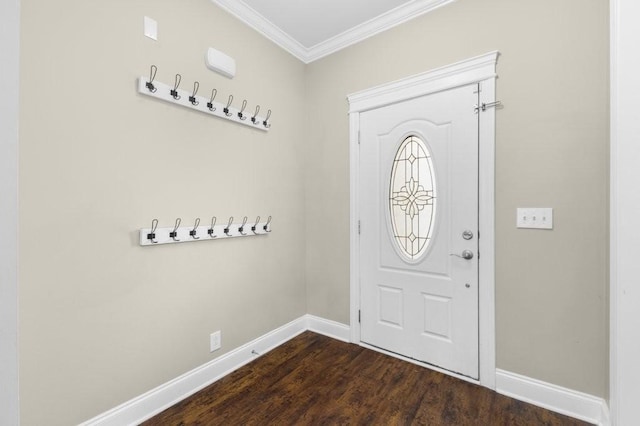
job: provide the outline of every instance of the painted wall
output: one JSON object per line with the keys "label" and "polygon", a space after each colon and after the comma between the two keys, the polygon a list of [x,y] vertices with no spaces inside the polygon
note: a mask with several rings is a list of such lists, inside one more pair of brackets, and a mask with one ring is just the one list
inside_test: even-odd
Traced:
{"label": "painted wall", "polygon": [[[497,112],[496,171],[496,243],[497,367],[597,396],[607,396],[608,188],[608,52],[608,2],[596,0],[517,2],[506,0],[465,1],[461,0],[319,61],[308,66],[309,135],[306,145],[307,241],[307,304],[309,313],[342,322],[349,321],[349,179],[347,94],[499,49],[497,96],[505,105]],[[554,207],[554,231],[519,230],[515,228],[516,207]]]}
{"label": "painted wall", "polygon": [[19,66],[19,43],[20,13],[18,0],[0,1],[0,52],[2,56],[0,64],[0,101],[0,177],[0,258],[0,425],[19,425],[18,380],[18,323],[17,300],[18,289],[17,282],[17,241],[18,207],[17,189],[18,143]]}
{"label": "painted wall", "polygon": [[[184,3],[167,0],[142,1],[22,0],[21,49],[19,287],[21,416],[23,425],[75,425],[138,395],[306,313],[304,277],[304,162],[304,65],[206,0]],[[182,73],[182,88],[190,88],[197,79],[204,94],[217,87],[221,99],[233,93],[236,106],[244,99],[273,110],[273,129],[267,134],[138,95],[135,78],[148,74],[150,64],[158,65],[157,81],[172,83],[175,73]],[[187,225],[200,216],[205,224],[213,214],[223,221],[230,216],[273,216],[273,233],[266,237],[141,248],[137,243],[139,229],[158,217],[161,226],[171,226],[177,216]],[[232,81],[205,69],[204,53],[210,45],[236,58],[239,71]],[[146,14],[159,22],[159,42],[143,37],[143,18]],[[222,329],[223,350],[209,354],[209,333]]]}
{"label": "painted wall", "polygon": [[[348,216],[348,139],[347,94],[493,50],[500,49],[498,96],[505,104],[497,121],[497,367],[596,395],[606,396],[607,364],[608,3],[596,0],[513,2],[508,0],[460,1],[306,67],[205,0],[196,0],[180,6],[170,0],[127,2],[21,0],[20,214],[19,218],[21,424],[74,424],[105,411],[307,312],[347,324],[349,307]],[[199,79],[202,92],[217,87],[220,95],[257,102],[274,111],[272,132],[265,134],[137,95],[134,79],[147,72],[151,62],[159,66],[158,80],[169,83],[179,71],[185,88]],[[157,217],[167,227],[179,216],[186,222],[211,216],[274,215],[274,232],[266,238],[144,248],[137,246],[137,230]],[[519,206],[554,206],[556,229],[549,231],[515,230],[515,208]],[[238,59],[238,76],[230,81],[205,69],[202,56],[210,45]],[[154,42],[142,36],[142,18],[147,14],[160,22],[160,41]],[[208,350],[208,333],[221,329],[224,349],[211,355]]]}

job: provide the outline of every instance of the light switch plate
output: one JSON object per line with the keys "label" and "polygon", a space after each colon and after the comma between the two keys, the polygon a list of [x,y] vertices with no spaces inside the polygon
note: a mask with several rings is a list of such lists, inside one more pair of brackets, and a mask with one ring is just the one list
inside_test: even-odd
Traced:
{"label": "light switch plate", "polygon": [[553,208],[517,208],[517,228],[542,229],[553,229]]}
{"label": "light switch plate", "polygon": [[157,21],[145,16],[144,19],[144,35],[154,40],[157,40],[158,34],[158,26]]}
{"label": "light switch plate", "polygon": [[216,331],[210,335],[210,352],[213,352],[221,348],[221,331]]}

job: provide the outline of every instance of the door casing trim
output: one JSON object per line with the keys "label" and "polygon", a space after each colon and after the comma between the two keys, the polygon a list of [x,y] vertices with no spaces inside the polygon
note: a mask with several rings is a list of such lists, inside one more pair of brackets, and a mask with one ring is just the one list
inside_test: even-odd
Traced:
{"label": "door casing trim", "polygon": [[[495,51],[489,53],[349,95],[350,135],[350,314],[351,343],[361,344],[359,320],[360,300],[359,243],[359,148],[360,114],[369,110],[474,83],[480,84],[479,104],[495,102],[496,68],[499,52]],[[495,311],[495,108],[488,108],[484,111],[479,111],[479,241],[479,379],[476,383],[491,389],[496,388]]]}

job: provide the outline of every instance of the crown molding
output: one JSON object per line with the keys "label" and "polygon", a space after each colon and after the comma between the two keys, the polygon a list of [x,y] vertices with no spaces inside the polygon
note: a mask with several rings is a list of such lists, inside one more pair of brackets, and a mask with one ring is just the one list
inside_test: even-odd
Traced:
{"label": "crown molding", "polygon": [[307,64],[308,49],[295,40],[266,18],[240,0],[212,0],[212,2],[264,36],[269,39],[294,56]]}
{"label": "crown molding", "polygon": [[323,42],[318,44],[307,50],[306,64],[329,55],[401,24],[453,2],[457,0],[416,0],[391,10]]}
{"label": "crown molding", "polygon": [[312,47],[307,48],[298,42],[260,14],[240,0],[213,0],[211,1],[281,47],[303,62],[307,64],[336,52],[347,47],[443,6],[457,0],[415,0],[387,12]]}

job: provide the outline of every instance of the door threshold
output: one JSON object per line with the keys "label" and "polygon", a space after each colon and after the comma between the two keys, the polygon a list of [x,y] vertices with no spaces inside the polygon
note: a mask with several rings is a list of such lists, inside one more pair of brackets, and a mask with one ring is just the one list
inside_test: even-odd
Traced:
{"label": "door threshold", "polygon": [[381,348],[361,341],[358,345],[365,348],[411,363],[419,366],[424,367],[443,374],[474,384],[486,387],[477,379],[454,372],[434,365],[405,356]]}

